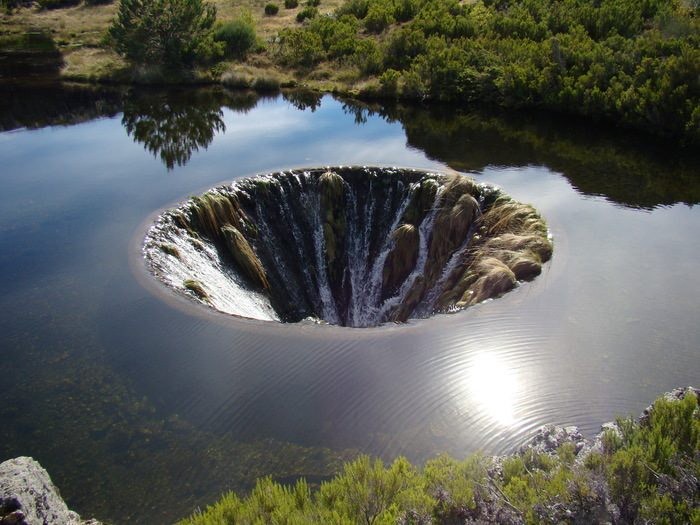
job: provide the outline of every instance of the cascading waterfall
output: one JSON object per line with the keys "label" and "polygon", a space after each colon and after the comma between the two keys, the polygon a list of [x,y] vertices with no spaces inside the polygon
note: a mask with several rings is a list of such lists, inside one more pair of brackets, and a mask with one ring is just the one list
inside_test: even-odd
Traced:
{"label": "cascading waterfall", "polygon": [[552,245],[544,221],[531,206],[516,202],[496,188],[474,182],[466,176],[395,168],[339,167],[275,173],[239,180],[228,186],[219,187],[163,213],[147,233],[143,250],[151,272],[168,287],[223,312],[249,318],[296,322],[310,317],[343,326],[366,327],[460,309],[511,290],[519,281],[533,279],[552,255]]}

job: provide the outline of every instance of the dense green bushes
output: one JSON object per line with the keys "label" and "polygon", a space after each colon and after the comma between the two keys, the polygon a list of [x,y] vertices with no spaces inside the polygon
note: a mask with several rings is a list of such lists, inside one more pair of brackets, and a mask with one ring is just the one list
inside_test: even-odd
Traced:
{"label": "dense green bushes", "polygon": [[247,52],[253,49],[257,40],[254,25],[250,17],[244,17],[222,23],[218,23],[215,27],[214,32],[214,40],[218,42],[222,42],[224,46],[224,52],[226,56],[240,58],[245,56]]}
{"label": "dense green bushes", "polygon": [[136,64],[161,65],[171,69],[183,67],[221,54],[223,45],[214,41],[213,27],[216,17],[216,10],[214,6],[202,0],[120,0],[117,16],[109,30],[109,34],[117,51]]}
{"label": "dense green bushes", "polygon": [[364,456],[346,465],[341,473],[313,493],[303,479],[292,486],[282,486],[267,478],[260,480],[247,498],[230,493],[211,508],[184,521],[182,525],[212,525],[266,523],[306,524],[316,523],[355,524],[447,524],[471,522],[507,523],[587,523],[605,521],[624,523],[697,523],[700,519],[700,495],[697,489],[697,477],[700,472],[700,411],[696,396],[689,391],[681,401],[657,400],[649,417],[641,421],[619,420],[617,428],[606,432],[598,450],[580,453],[572,442],[565,442],[552,454],[537,453],[531,448],[501,460],[477,455],[462,461],[443,456],[430,461],[421,470],[400,457],[388,467]]}
{"label": "dense green bushes", "polygon": [[[480,0],[464,3],[457,0],[348,0],[335,12],[334,20],[356,19],[354,42],[356,50],[365,35],[379,34],[374,38],[382,57],[383,68],[357,66],[362,74],[376,74],[390,68],[399,72],[393,95],[405,97],[425,97],[452,102],[482,102],[509,107],[540,107],[610,120],[665,135],[700,141],[700,24],[697,7],[682,0],[602,0],[595,2],[580,0]],[[354,53],[328,52],[336,46],[324,39],[325,54],[318,60],[340,60]],[[344,31],[336,38],[343,41],[342,48],[349,51],[348,33]]]}

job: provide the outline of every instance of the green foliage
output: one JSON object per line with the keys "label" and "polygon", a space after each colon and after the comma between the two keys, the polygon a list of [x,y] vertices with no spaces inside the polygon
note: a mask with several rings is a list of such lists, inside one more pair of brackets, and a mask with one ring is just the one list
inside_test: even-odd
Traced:
{"label": "green foliage", "polygon": [[135,64],[163,64],[166,68],[175,69],[209,59],[222,53],[223,44],[214,42],[213,29],[217,11],[214,6],[202,0],[120,0],[117,16],[108,30],[116,51]]}
{"label": "green foliage", "polygon": [[318,14],[318,9],[312,6],[308,6],[303,9],[297,13],[296,19],[299,23],[303,22],[308,19],[314,19]]}
{"label": "green foliage", "polygon": [[406,22],[414,18],[417,13],[419,9],[419,4],[418,0],[396,0],[394,7],[393,17],[399,22]]}
{"label": "green foliage", "polygon": [[380,73],[383,67],[383,59],[381,50],[375,41],[371,39],[362,39],[357,42],[354,54],[352,58],[353,63],[363,74],[368,75],[376,74]]}
{"label": "green foliage", "polygon": [[[508,107],[541,107],[596,117],[690,141],[700,141],[700,21],[696,8],[686,2],[654,0],[602,0],[595,2],[576,0],[482,0],[471,2],[452,0],[347,0],[337,11],[337,15],[348,15],[360,20],[368,33],[389,33],[383,61],[387,67],[401,72],[403,79],[398,83],[401,96],[413,96],[418,93],[449,102],[485,102]],[[390,29],[397,21],[401,26]]]}
{"label": "green foliage", "polygon": [[321,16],[313,19],[307,28],[320,36],[324,50],[329,58],[338,58],[349,55],[354,54],[357,44],[356,35],[358,28],[358,23],[353,17],[345,16],[338,18],[327,16]]}
{"label": "green foliage", "polygon": [[370,3],[366,14],[364,18],[364,25],[367,31],[373,33],[382,33],[390,24],[394,22],[393,12],[393,8],[392,4],[381,1],[375,0]]}
{"label": "green foliage", "polygon": [[699,495],[694,491],[686,495],[675,490],[675,498],[659,494],[659,488],[667,490],[673,483],[687,483],[687,478],[697,475],[700,467],[697,462],[700,454],[700,412],[695,394],[688,394],[681,401],[657,400],[647,421],[640,425],[629,419],[618,421],[621,436],[617,438],[610,452],[606,473],[612,496],[618,501],[623,518],[633,522],[640,515],[651,521],[664,517],[666,521],[673,523],[690,523],[692,514],[697,512]]}
{"label": "green foliage", "polygon": [[321,4],[321,0],[307,0],[306,4],[307,6],[316,7],[320,5]]}
{"label": "green foliage", "polygon": [[298,0],[284,0],[284,5],[285,9],[292,9],[298,7]]}
{"label": "green foliage", "polygon": [[239,523],[374,525],[433,523],[451,524],[469,522],[586,523],[599,522],[610,502],[620,509],[622,523],[696,523],[700,515],[700,496],[695,488],[700,458],[700,419],[696,397],[689,392],[682,401],[657,401],[648,420],[640,423],[625,419],[614,451],[590,453],[582,464],[576,460],[573,444],[564,444],[554,455],[538,454],[530,450],[503,459],[499,469],[490,460],[476,454],[462,461],[444,455],[429,461],[419,470],[401,457],[387,467],[381,461],[362,456],[345,465],[341,473],[312,493],[303,480],[286,487],[265,478],[259,481],[249,496],[243,499],[233,494],[226,495],[218,503],[184,521],[181,525],[221,525]]}
{"label": "green foliage", "polygon": [[280,32],[280,38],[278,56],[278,60],[283,64],[290,66],[296,66],[309,67],[320,61],[324,55],[323,43],[321,37],[315,32],[305,28],[303,29],[285,29]]}
{"label": "green foliage", "polygon": [[269,3],[264,6],[264,11],[266,15],[271,16],[276,15],[279,11],[279,7],[277,4],[273,3]]}
{"label": "green foliage", "polygon": [[348,0],[338,8],[337,13],[339,16],[346,15],[351,15],[360,20],[365,18],[368,12],[370,4],[370,0]]}
{"label": "green foliage", "polygon": [[416,57],[425,52],[427,40],[423,32],[414,28],[402,28],[392,34],[388,42],[385,54],[385,60],[388,66],[400,70],[404,70],[410,67],[411,63]]}
{"label": "green foliage", "polygon": [[257,39],[254,25],[251,16],[246,16],[234,20],[216,24],[214,31],[214,40],[223,43],[225,56],[241,58],[256,46]]}

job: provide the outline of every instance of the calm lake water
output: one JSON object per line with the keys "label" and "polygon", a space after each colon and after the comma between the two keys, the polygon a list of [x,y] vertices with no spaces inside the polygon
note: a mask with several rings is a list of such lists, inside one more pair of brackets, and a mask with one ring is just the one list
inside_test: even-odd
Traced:
{"label": "calm lake water", "polygon": [[[700,380],[700,271],[700,161],[663,144],[597,126],[565,121],[404,107],[382,108],[301,93],[260,99],[252,94],[215,91],[99,93],[79,88],[0,88],[0,362],[0,460],[19,455],[33,455],[47,468],[69,504],[79,512],[112,522],[169,522],[211,502],[224,490],[247,490],[255,476],[269,475],[285,481],[303,475],[315,483],[333,474],[340,461],[365,451],[389,460],[401,453],[418,462],[444,451],[462,458],[471,452],[506,453],[544,423],[575,424],[590,436],[615,415],[637,414],[661,392]],[[540,277],[503,297],[455,314],[370,329],[265,323],[224,317],[154,290],[158,286],[145,271],[137,251],[147,222],[155,212],[220,183],[252,174],[294,167],[350,164],[407,166],[460,171],[501,187],[516,199],[534,204],[547,220],[555,242],[554,256]]]}

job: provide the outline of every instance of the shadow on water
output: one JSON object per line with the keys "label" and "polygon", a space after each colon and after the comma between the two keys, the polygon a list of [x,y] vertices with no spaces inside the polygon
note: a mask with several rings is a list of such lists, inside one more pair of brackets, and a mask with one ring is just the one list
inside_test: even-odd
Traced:
{"label": "shadow on water", "polygon": [[[699,160],[697,153],[676,146],[653,141],[646,137],[568,118],[521,113],[465,112],[443,107],[429,108],[417,106],[368,104],[353,100],[342,100],[344,111],[353,116],[358,126],[366,123],[369,117],[379,116],[388,122],[399,122],[404,128],[409,146],[424,151],[430,158],[442,162],[459,171],[480,172],[497,158],[500,166],[544,165],[566,177],[575,189],[586,195],[600,196],[623,206],[645,208],[682,203],[692,205],[700,202],[700,183],[695,170]],[[220,87],[170,90],[101,88],[64,84],[40,84],[24,85],[0,84],[0,131],[60,125],[70,125],[101,117],[112,117],[121,112],[123,126],[129,136],[162,161],[169,170],[186,165],[195,153],[208,147],[217,133],[226,133],[222,109],[245,113],[255,108],[263,98],[251,91],[231,91]],[[301,111],[316,111],[321,105],[322,95],[310,91],[296,90],[283,93],[282,98]]]}
{"label": "shadow on water", "polygon": [[442,162],[459,171],[480,172],[498,158],[498,166],[544,165],[566,177],[575,189],[586,195],[601,196],[623,206],[645,208],[682,203],[692,205],[700,202],[700,182],[696,170],[700,156],[690,150],[635,134],[559,116],[522,113],[465,112],[443,107],[430,108],[398,105],[388,107],[345,100],[344,111],[354,116],[355,122],[362,124],[371,116],[378,115],[390,122],[400,121],[405,131],[408,145],[423,151],[431,158]]}

